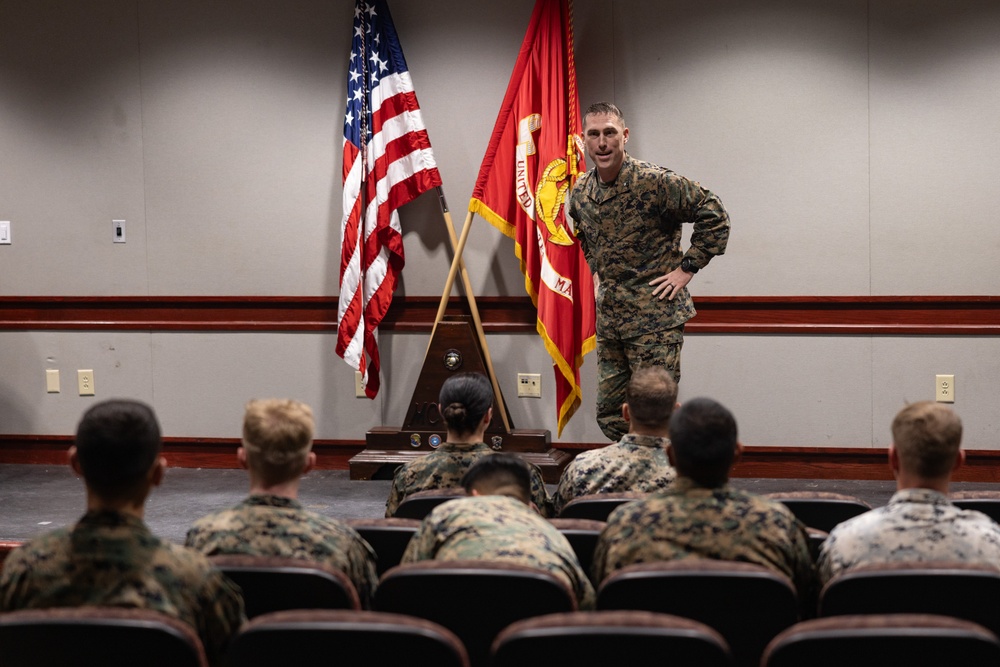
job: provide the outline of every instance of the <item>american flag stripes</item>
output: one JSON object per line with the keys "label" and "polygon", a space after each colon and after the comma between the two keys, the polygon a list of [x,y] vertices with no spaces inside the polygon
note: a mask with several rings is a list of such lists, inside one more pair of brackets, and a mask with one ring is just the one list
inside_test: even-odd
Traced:
{"label": "american flag stripes", "polygon": [[385,0],[356,0],[343,141],[343,207],[337,354],[364,376],[366,396],[373,399],[379,390],[380,365],[377,328],[388,309],[405,258],[397,209],[428,190],[442,185],[405,59]]}

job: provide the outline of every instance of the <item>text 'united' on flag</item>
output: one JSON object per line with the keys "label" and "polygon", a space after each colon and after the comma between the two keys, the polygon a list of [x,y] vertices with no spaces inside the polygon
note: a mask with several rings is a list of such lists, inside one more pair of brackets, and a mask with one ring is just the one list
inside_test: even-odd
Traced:
{"label": "text 'united' on flag", "polygon": [[580,113],[576,85],[570,0],[537,0],[480,171],[469,208],[514,240],[527,291],[537,308],[536,329],[554,363],[558,434],[581,404],[580,371],[584,355],[595,348],[595,312],[593,280],[579,244],[565,217],[565,203],[583,162]]}

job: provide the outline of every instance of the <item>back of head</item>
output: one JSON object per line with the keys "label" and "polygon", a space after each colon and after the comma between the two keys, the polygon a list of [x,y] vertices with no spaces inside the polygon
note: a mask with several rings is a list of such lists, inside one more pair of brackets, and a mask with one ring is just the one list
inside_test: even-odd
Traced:
{"label": "back of head", "polygon": [[464,435],[474,432],[493,403],[493,391],[489,379],[483,374],[466,372],[451,376],[443,384],[439,394],[439,404],[440,410],[449,430],[456,434]]}
{"label": "back of head", "polygon": [[937,479],[949,476],[957,460],[962,434],[962,423],[957,414],[946,406],[931,401],[924,401],[908,405],[896,415],[892,423],[893,443],[897,452],[901,468],[907,472],[925,479]]}
{"label": "back of head", "polygon": [[251,472],[259,482],[266,486],[274,486],[294,479],[303,472],[312,445],[314,430],[314,420],[312,411],[309,406],[298,401],[287,399],[251,400],[246,407],[243,429],[243,445],[246,450],[247,464]]}
{"label": "back of head", "polygon": [[735,459],[738,437],[736,421],[732,413],[718,402],[708,398],[697,398],[685,402],[672,416],[669,423],[670,447],[674,455],[674,462],[679,474],[690,478],[702,486],[715,487],[722,485],[728,480],[729,471]]}
{"label": "back of head", "polygon": [[584,115],[584,119],[586,122],[586,117],[592,115],[600,115],[607,114],[617,119],[623,127],[626,125],[623,114],[619,108],[613,103],[601,101],[590,105]]}
{"label": "back of head", "polygon": [[88,488],[97,495],[107,498],[123,498],[146,492],[146,477],[157,460],[161,450],[161,431],[155,414],[151,407],[139,401],[124,399],[112,399],[95,404],[85,412],[78,425],[75,440],[77,460]]}
{"label": "back of head", "polygon": [[632,429],[655,430],[662,430],[666,428],[676,403],[678,388],[670,373],[662,366],[651,366],[638,369],[633,374],[626,388],[626,397]]}
{"label": "back of head", "polygon": [[527,463],[516,455],[504,453],[499,453],[482,457],[473,464],[462,478],[461,485],[470,495],[475,491],[477,495],[502,495],[514,497],[528,505],[531,501],[531,474]]}

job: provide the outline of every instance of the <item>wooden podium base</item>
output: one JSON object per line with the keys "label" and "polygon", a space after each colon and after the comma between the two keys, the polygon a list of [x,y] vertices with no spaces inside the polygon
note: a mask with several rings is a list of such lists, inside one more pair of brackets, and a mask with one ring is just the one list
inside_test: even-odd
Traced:
{"label": "wooden podium base", "polygon": [[[349,460],[350,480],[390,479],[398,466],[434,451],[428,443],[432,435],[437,435],[444,441],[444,431],[406,431],[391,427],[377,427],[366,433],[366,449]],[[551,433],[547,430],[513,429],[503,436],[499,451],[514,453],[539,467],[546,483],[557,483],[563,469],[572,458],[569,454],[551,447]],[[412,436],[419,436],[419,447],[414,447],[410,444],[417,440]],[[487,434],[488,445],[491,436]]]}
{"label": "wooden podium base", "polygon": [[[437,401],[442,384],[455,373],[468,371],[489,375],[480,343],[466,318],[440,321],[431,340],[402,427],[376,427],[366,433],[366,449],[349,460],[350,479],[364,480],[377,479],[391,479],[396,467],[428,453],[446,439],[446,426]],[[512,427],[509,413],[494,395],[492,420],[483,438],[494,450],[515,453],[540,468],[547,483],[557,483],[562,470],[571,459],[570,454],[551,448],[551,433],[547,430],[516,429]]]}

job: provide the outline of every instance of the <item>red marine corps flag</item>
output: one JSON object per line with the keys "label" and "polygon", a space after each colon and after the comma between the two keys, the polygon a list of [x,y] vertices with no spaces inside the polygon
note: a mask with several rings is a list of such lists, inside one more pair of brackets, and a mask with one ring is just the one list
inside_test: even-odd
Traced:
{"label": "red marine corps flag", "polygon": [[403,53],[385,0],[356,0],[343,141],[343,207],[337,354],[362,375],[367,397],[374,398],[379,388],[380,361],[377,340],[377,328],[389,306],[404,260],[402,234],[397,209],[426,191],[442,184]]}
{"label": "red marine corps flag", "polygon": [[536,328],[554,362],[559,435],[582,401],[578,372],[585,354],[595,348],[594,292],[591,274],[575,237],[567,225],[564,205],[584,159],[578,139],[581,130],[579,104],[576,89],[570,0],[537,0],[478,178],[469,208],[515,240],[515,250],[525,277],[525,287],[537,308]]}

